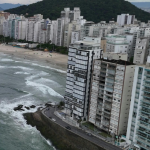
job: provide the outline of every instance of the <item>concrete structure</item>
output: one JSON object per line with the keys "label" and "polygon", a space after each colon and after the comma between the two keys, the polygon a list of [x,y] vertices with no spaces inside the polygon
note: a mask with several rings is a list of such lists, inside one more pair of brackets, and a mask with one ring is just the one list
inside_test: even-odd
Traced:
{"label": "concrete structure", "polygon": [[126,36],[122,35],[118,35],[110,34],[106,37],[107,41],[106,52],[122,53],[128,54],[130,53],[129,50],[129,44],[126,39]]}
{"label": "concrete structure", "polygon": [[102,58],[106,60],[114,60],[112,59],[117,60],[121,60],[128,61],[128,54],[123,53],[119,53],[107,52],[103,52]]}
{"label": "concrete structure", "polygon": [[[150,77],[150,67],[144,66],[136,66],[135,69],[133,86],[132,93],[129,117],[128,122],[128,128],[126,137],[128,142],[132,143],[141,150],[149,150],[150,148],[150,139],[149,141],[150,133],[150,120],[149,122],[150,114],[149,116],[150,108],[150,93],[149,95],[150,87],[149,81]],[[149,58],[148,59],[149,63],[148,64],[150,63]]]}
{"label": "concrete structure", "polygon": [[117,17],[117,23],[122,26],[127,24],[130,25],[128,24],[133,24],[134,23],[135,15],[123,14],[119,15]]}
{"label": "concrete structure", "polygon": [[24,40],[26,39],[26,31],[27,21],[25,20],[21,20],[21,19],[17,21],[16,24],[16,32],[15,39],[19,39]]}
{"label": "concrete structure", "polygon": [[35,23],[34,19],[33,21],[28,20],[27,22],[26,35],[26,41],[34,41],[34,33]]}
{"label": "concrete structure", "polygon": [[68,62],[67,76],[66,81],[66,89],[64,99],[65,97],[65,105],[66,113],[67,113],[75,119],[87,119],[88,111],[89,100],[90,88],[92,65],[93,60],[101,58],[100,57],[101,51],[100,47],[100,43],[101,39],[99,38],[89,37],[85,37],[82,41],[78,41],[73,44],[72,43],[69,47]]}
{"label": "concrete structure", "polygon": [[[81,23],[80,25],[77,21],[72,21],[72,22],[67,24],[66,26],[65,24],[64,37],[64,42],[63,46],[65,47],[69,47],[69,45],[71,42],[72,32],[75,31],[79,31],[81,27]],[[77,38],[79,41],[79,35],[74,33],[73,38],[76,39],[77,42]]]}
{"label": "concrete structure", "polygon": [[7,12],[0,11],[0,18],[2,16],[6,18],[4,19],[8,19],[8,17],[10,14],[11,13]]}
{"label": "concrete structure", "polygon": [[70,8],[64,8],[64,11],[61,11],[61,18],[69,18],[71,23],[73,20],[78,20],[76,19],[80,18],[80,14],[81,14],[80,8],[76,7],[75,7],[73,11],[70,10]]}
{"label": "concrete structure", "polygon": [[136,64],[145,64],[146,62],[149,51],[149,39],[147,38],[138,38],[136,42],[136,46],[134,54],[134,61],[132,61]]}
{"label": "concrete structure", "polygon": [[106,38],[102,37],[104,38],[101,38],[101,45],[100,46],[103,51],[104,54],[106,51],[106,42],[107,42]]}
{"label": "concrete structure", "polygon": [[89,116],[88,120],[96,126],[101,129],[107,132],[113,133],[116,135],[118,135],[126,133],[128,120],[130,101],[131,94],[134,74],[134,67],[136,66],[126,61],[120,60],[106,60],[102,59],[104,60],[96,60],[94,61],[92,78],[91,87],[91,92],[89,110]]}
{"label": "concrete structure", "polygon": [[[80,36],[80,40],[83,40],[83,38],[88,36],[92,36],[92,33],[90,28],[93,24],[94,26],[94,22],[90,21],[89,21],[85,22],[85,23],[82,27],[81,25]],[[90,35],[90,33],[91,33],[91,34]]]}
{"label": "concrete structure", "polygon": [[[55,35],[56,33],[55,45],[60,46],[64,45],[63,44],[64,38],[63,40],[64,35],[64,31],[65,23],[66,19],[64,18],[58,18],[56,24],[56,31]],[[69,23],[69,18],[68,21]]]}
{"label": "concrete structure", "polygon": [[80,31],[73,31],[71,35],[71,44],[73,44],[77,41],[79,41],[80,33]]}

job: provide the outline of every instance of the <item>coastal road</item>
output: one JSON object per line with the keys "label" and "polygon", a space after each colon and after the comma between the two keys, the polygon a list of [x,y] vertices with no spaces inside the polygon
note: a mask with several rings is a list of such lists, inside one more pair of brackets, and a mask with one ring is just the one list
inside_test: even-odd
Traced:
{"label": "coastal road", "polygon": [[92,135],[90,136],[84,131],[80,129],[70,125],[63,121],[58,117],[54,114],[55,108],[49,107],[47,108],[42,111],[44,115],[48,117],[48,118],[51,117],[56,119],[56,123],[65,128],[66,126],[70,126],[71,128],[71,130],[69,130],[76,134],[94,143],[95,144],[100,146],[101,147],[102,147],[107,150],[121,150],[121,148],[117,147],[116,146],[106,142]]}

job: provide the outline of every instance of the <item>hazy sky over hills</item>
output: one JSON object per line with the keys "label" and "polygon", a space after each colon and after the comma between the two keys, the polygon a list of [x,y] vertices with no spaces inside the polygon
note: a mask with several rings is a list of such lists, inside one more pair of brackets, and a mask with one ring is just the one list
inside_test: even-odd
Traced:
{"label": "hazy sky over hills", "polygon": [[[29,4],[34,3],[38,1],[43,1],[41,0],[0,0],[0,4],[3,3],[11,3],[18,4],[16,3],[25,4]],[[150,0],[128,0],[126,1],[135,2],[150,2]]]}

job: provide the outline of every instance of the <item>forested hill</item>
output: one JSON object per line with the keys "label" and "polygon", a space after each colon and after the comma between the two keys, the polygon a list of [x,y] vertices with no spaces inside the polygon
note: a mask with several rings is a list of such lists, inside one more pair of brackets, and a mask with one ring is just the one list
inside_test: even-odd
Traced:
{"label": "forested hill", "polygon": [[150,21],[150,14],[141,10],[133,5],[129,2],[122,0],[44,0],[40,2],[39,2],[26,6],[25,5],[17,8],[6,10],[7,11],[14,14],[24,14],[28,13],[30,17],[31,16],[35,14],[43,14],[44,16],[44,18],[49,18],[52,20],[56,19],[60,17],[60,12],[66,7],[70,7],[72,10],[74,6],[75,7],[80,7],[81,11],[81,15],[83,15],[85,19],[86,19],[89,21],[93,21],[96,23],[100,22],[101,21],[110,21],[113,17],[116,21],[117,15],[118,15],[122,13],[128,13],[132,15],[136,15],[136,18],[139,20],[147,22],[149,19]]}

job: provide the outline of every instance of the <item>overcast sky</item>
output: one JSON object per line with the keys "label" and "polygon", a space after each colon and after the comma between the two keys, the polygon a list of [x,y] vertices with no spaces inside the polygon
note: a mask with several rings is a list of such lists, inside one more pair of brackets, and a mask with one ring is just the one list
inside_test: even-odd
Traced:
{"label": "overcast sky", "polygon": [[[0,0],[0,3],[11,3],[18,4],[16,3],[25,4],[29,4],[34,3],[38,1],[43,1],[41,0]],[[150,0],[128,0],[126,1],[135,2],[150,2]]]}

